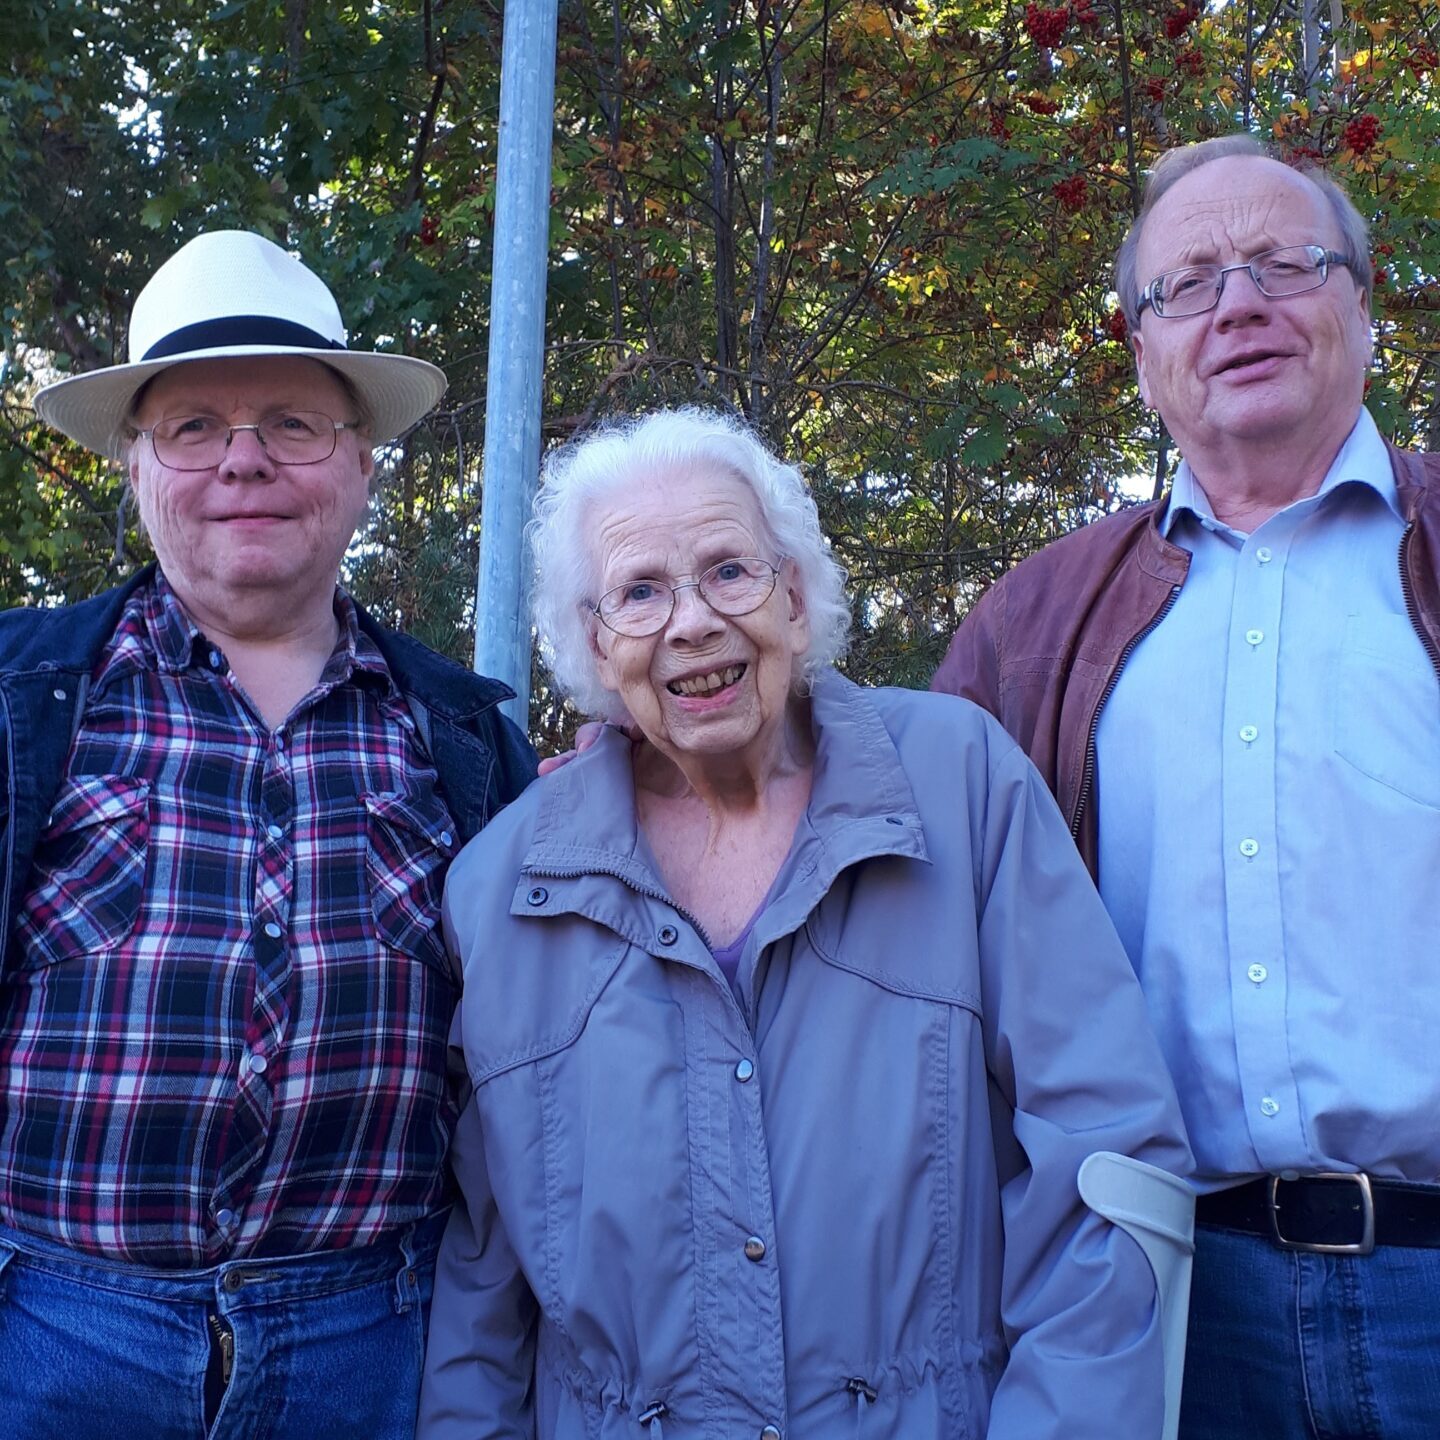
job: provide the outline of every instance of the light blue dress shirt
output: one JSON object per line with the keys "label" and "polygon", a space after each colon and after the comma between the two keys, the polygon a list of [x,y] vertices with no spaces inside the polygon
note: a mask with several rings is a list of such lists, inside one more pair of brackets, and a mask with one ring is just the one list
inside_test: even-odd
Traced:
{"label": "light blue dress shirt", "polygon": [[1135,649],[1100,717],[1097,735],[1100,890],[1142,983],[1181,1101],[1205,1190],[1259,1173],[1355,1170],[1430,1182],[1440,1181],[1440,922],[1440,680],[1407,616],[1397,565],[1403,526],[1389,457],[1372,419],[1364,411],[1316,495],[1283,509],[1247,536],[1217,521],[1202,489],[1182,463],[1162,529],[1193,556],[1188,577],[1168,614]]}

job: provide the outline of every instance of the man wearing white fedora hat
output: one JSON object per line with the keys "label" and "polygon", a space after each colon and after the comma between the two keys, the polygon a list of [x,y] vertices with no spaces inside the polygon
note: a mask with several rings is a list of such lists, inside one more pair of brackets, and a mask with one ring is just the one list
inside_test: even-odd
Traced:
{"label": "man wearing white fedora hat", "polygon": [[289,254],[254,234],[221,231],[196,238],[158,270],[133,307],[129,363],[59,381],[36,396],[41,417],[85,446],[123,460],[158,561],[119,589],[77,606],[0,614],[0,1372],[0,1439],[410,1437],[434,1254],[448,1197],[444,1165],[453,1112],[444,1059],[457,986],[440,933],[440,891],[450,857],[534,775],[531,747],[495,707],[509,692],[376,623],[338,587],[339,564],[366,510],[374,446],[402,434],[444,394],[444,374],[412,357],[346,350],[338,307],[324,283]]}

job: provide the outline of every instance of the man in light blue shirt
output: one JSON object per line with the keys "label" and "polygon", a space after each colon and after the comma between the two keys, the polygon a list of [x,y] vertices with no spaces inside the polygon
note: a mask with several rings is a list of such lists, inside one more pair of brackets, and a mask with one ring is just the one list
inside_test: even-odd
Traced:
{"label": "man in light blue shirt", "polygon": [[1440,858],[1440,462],[1389,448],[1361,403],[1371,352],[1369,250],[1364,221],[1330,180],[1290,170],[1242,136],[1167,154],[1116,266],[1144,398],[1163,418],[1184,457],[1168,502],[1122,513],[1063,540],[999,581],[964,624],[934,683],[987,704],[1017,736],[1055,788],[1141,980],[1185,1108],[1202,1188],[1182,1434],[1186,1439],[1433,1440],[1440,1428],[1440,1074],[1432,1055],[1440,1002],[1433,892]]}

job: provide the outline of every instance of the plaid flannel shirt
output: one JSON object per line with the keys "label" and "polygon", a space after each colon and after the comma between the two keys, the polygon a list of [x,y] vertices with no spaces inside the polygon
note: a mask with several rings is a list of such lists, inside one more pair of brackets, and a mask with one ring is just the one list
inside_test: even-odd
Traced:
{"label": "plaid flannel shirt", "polygon": [[442,877],[459,841],[409,709],[346,596],[336,592],[340,639],[317,685],[274,732],[262,723],[225,665],[160,578],[133,595],[99,664],[15,926],[14,962],[0,996],[0,1218],[102,1258],[162,1267],[195,1267],[244,1256],[275,1256],[358,1246],[436,1210],[445,1197],[444,1159],[455,1111],[446,1082],[446,1038],[458,990],[438,926]]}

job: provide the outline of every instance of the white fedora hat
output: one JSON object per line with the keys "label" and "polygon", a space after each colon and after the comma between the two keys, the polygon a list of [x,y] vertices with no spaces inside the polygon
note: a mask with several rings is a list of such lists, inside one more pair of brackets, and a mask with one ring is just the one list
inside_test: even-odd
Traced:
{"label": "white fedora hat", "polygon": [[35,410],[50,425],[93,451],[124,459],[124,427],[137,392],[154,374],[185,361],[231,357],[298,356],[316,358],[344,376],[368,406],[373,419],[372,441],[380,445],[405,431],[438,403],[448,384],[439,367],[399,354],[348,351],[338,306],[331,292],[315,274],[281,248],[258,235],[241,231],[217,231],[194,238],[161,266],[134,301],[127,341],[130,363],[73,376],[43,388],[35,397]]}

